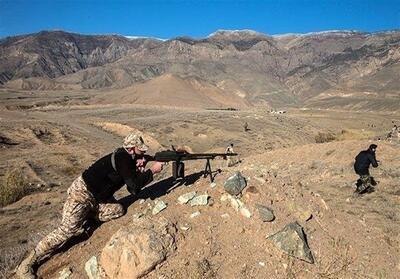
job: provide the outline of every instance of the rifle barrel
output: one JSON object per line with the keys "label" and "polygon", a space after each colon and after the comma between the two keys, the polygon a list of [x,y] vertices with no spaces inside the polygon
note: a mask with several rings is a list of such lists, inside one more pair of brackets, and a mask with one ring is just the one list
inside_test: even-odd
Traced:
{"label": "rifle barrel", "polygon": [[239,154],[235,153],[184,153],[180,152],[172,153],[167,153],[163,154],[162,150],[161,152],[157,152],[154,156],[149,155],[145,155],[144,157],[148,161],[159,161],[163,162],[172,161],[182,161],[193,160],[210,159],[214,159],[217,157],[237,156]]}

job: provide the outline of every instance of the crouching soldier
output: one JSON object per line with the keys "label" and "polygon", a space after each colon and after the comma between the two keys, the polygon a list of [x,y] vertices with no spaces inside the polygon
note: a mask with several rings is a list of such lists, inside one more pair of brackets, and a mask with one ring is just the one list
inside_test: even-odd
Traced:
{"label": "crouching soldier", "polygon": [[150,169],[145,170],[146,163],[142,156],[148,149],[141,135],[137,133],[128,135],[124,140],[122,147],[96,161],[79,176],[72,184],[67,191],[67,198],[63,207],[62,220],[60,226],[41,240],[30,254],[21,262],[16,271],[16,275],[22,278],[36,278],[34,268],[48,258],[69,240],[70,238],[83,232],[82,226],[87,219],[92,218],[102,222],[106,222],[120,217],[125,214],[126,210],[122,204],[117,203],[113,196],[115,192],[125,185],[131,194],[137,194],[141,188],[153,180],[153,175],[160,172],[163,167],[163,163],[159,162],[155,162]]}
{"label": "crouching soldier", "polygon": [[[226,165],[228,167],[234,166],[236,162],[232,157],[234,156],[227,156],[227,160]],[[232,143],[226,148],[225,153],[228,154],[233,154],[234,152],[233,147],[233,143]]]}
{"label": "crouching soldier", "polygon": [[377,146],[376,144],[371,144],[367,150],[362,151],[356,156],[354,166],[355,171],[360,177],[357,182],[357,186],[356,193],[361,194],[369,191],[374,189],[371,187],[376,185],[374,178],[370,176],[369,169],[371,163],[374,168],[378,167],[378,162],[377,162],[375,154]]}

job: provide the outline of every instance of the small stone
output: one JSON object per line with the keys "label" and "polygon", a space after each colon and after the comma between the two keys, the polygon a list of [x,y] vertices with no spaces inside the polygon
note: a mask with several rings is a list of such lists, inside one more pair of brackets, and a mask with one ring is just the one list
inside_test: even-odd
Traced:
{"label": "small stone", "polygon": [[259,192],[257,188],[253,186],[251,186],[247,188],[246,193],[254,194],[258,194]]}
{"label": "small stone", "polygon": [[240,172],[236,172],[235,174],[230,177],[225,181],[224,186],[225,191],[234,196],[239,195],[246,186],[247,185],[246,180],[241,174]]}
{"label": "small stone", "polygon": [[191,229],[190,226],[187,226],[184,225],[180,226],[180,229],[184,231],[187,231]]}
{"label": "small stone", "polygon": [[230,215],[226,213],[222,214],[221,217],[225,219],[230,218]]}
{"label": "small stone", "polygon": [[240,207],[240,212],[243,216],[247,218],[251,218],[252,214],[251,216],[251,213],[247,208],[243,207],[241,209]]}
{"label": "small stone", "polygon": [[261,205],[256,205],[257,208],[259,212],[260,216],[262,220],[262,221],[266,222],[270,222],[274,220],[275,218],[275,217],[272,210],[269,208],[265,206]]}
{"label": "small stone", "polygon": [[310,220],[312,218],[312,214],[310,210],[305,207],[304,207],[301,205],[292,201],[293,202],[288,202],[288,208],[293,214],[297,219],[303,222]]}
{"label": "small stone", "polygon": [[178,197],[178,203],[181,204],[185,204],[191,200],[196,196],[196,192],[194,191],[192,192],[190,192],[182,195]]}
{"label": "small stone", "polygon": [[59,279],[69,279],[72,274],[71,268],[69,267],[64,268],[61,272],[58,273],[60,274],[58,278]]}
{"label": "small stone", "polygon": [[259,262],[259,265],[263,267],[265,266],[265,263],[263,262]]}
{"label": "small stone", "polygon": [[214,188],[218,185],[214,182],[210,184],[211,189],[212,188]]}
{"label": "small stone", "polygon": [[152,211],[152,214],[155,215],[162,211],[163,210],[167,208],[167,206],[164,202],[160,200],[160,201],[157,202]]}
{"label": "small stone", "polygon": [[190,218],[194,218],[200,215],[200,212],[198,211],[195,212],[190,215]]}
{"label": "small stone", "polygon": [[220,199],[223,203],[224,202],[231,199],[231,196],[228,194],[223,194]]}
{"label": "small stone", "polygon": [[244,206],[243,201],[242,203],[239,199],[232,197],[231,198],[231,206],[237,211],[239,211],[240,208]]}
{"label": "small stone", "polygon": [[192,206],[203,206],[208,204],[209,195],[205,194],[203,195],[201,195],[197,196],[190,200],[189,204]]}
{"label": "small stone", "polygon": [[99,274],[97,258],[96,256],[92,256],[86,263],[85,265],[85,269],[86,273],[90,279],[98,279],[100,278],[100,274]]}
{"label": "small stone", "polygon": [[300,259],[305,261],[309,263],[314,263],[314,259],[312,255],[311,251],[306,240],[306,236],[304,232],[302,227],[296,222],[286,225],[281,231],[267,237],[269,240],[273,241],[276,246],[283,251],[289,255]]}

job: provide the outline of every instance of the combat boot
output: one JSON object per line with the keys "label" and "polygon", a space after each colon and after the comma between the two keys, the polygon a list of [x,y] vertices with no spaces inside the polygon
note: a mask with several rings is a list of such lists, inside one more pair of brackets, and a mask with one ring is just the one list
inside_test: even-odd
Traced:
{"label": "combat boot", "polygon": [[37,257],[35,252],[33,249],[33,251],[29,253],[27,257],[20,263],[16,270],[16,274],[17,278],[22,279],[35,279],[36,277],[33,267],[36,263],[37,261]]}

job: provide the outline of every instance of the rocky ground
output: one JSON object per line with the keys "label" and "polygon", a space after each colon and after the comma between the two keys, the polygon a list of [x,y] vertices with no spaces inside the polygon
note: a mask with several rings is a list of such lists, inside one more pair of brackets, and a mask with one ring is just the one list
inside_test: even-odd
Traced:
{"label": "rocky ground", "polygon": [[[181,185],[171,180],[169,167],[135,199],[126,198],[127,192],[123,189],[116,196],[129,206],[127,214],[120,219],[100,225],[88,224],[88,233],[38,268],[39,278],[59,278],[61,271],[70,270],[70,278],[87,278],[85,263],[94,256],[107,274],[123,274],[133,267],[146,273],[145,278],[395,278],[400,271],[399,182],[400,152],[399,143],[382,140],[392,125],[399,122],[399,115],[336,111],[289,110],[285,115],[274,115],[260,109],[229,111],[160,108],[141,106],[85,105],[81,95],[76,95],[69,104],[52,102],[60,96],[44,96],[45,104],[31,106],[34,100],[28,96],[19,96],[26,99],[4,99],[2,94],[1,127],[1,158],[0,172],[3,178],[11,168],[19,167],[30,184],[29,194],[18,201],[0,209],[0,239],[2,274],[7,279],[6,272],[46,233],[58,224],[63,201],[69,184],[91,162],[119,145],[124,134],[135,129],[145,131],[153,150],[167,148],[172,144],[187,144],[196,152],[220,152],[232,141],[240,157],[240,163],[228,168],[223,160],[213,160],[213,169],[221,168],[223,172],[216,176],[215,185],[201,175],[205,162],[187,162],[186,167],[187,180]],[[354,156],[373,142],[378,144],[377,156],[382,164],[372,173],[379,182],[375,192],[359,197],[353,196],[355,177],[352,168]],[[284,252],[274,241],[274,235],[295,221],[301,227],[313,259],[293,257]],[[132,246],[137,262],[127,264],[128,254],[122,255],[123,249],[107,252],[110,239],[117,233],[136,236],[131,242],[116,242],[115,247],[127,247],[133,243],[142,243],[143,247]],[[228,196],[223,184],[238,171],[246,179],[247,185],[237,197]],[[206,205],[179,204],[178,197],[194,191],[199,195],[209,195]],[[259,211],[260,204],[272,210],[274,218],[271,222],[263,221]],[[162,200],[167,207],[153,216],[153,207]],[[248,122],[250,131],[244,133],[243,122]],[[316,143],[316,139],[325,139],[332,142]],[[121,259],[118,263],[110,263],[110,258]],[[15,105],[20,102],[27,106],[22,108]]]}

